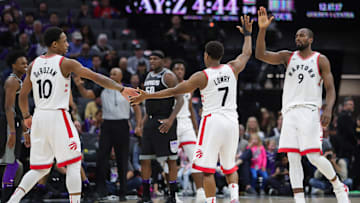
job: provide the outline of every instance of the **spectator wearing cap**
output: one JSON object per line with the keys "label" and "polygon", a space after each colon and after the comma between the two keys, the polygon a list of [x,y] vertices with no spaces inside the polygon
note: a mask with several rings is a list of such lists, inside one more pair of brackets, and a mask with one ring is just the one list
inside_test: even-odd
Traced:
{"label": "spectator wearing cap", "polygon": [[149,71],[150,69],[150,64],[148,60],[144,56],[144,51],[141,45],[140,44],[136,44],[138,45],[135,45],[135,55],[130,57],[129,56],[128,63],[128,71],[132,74],[136,74],[137,70],[138,64],[140,61],[144,61],[146,65],[146,70]]}
{"label": "spectator wearing cap", "polygon": [[106,34],[102,33],[98,35],[97,42],[97,43],[91,47],[91,54],[94,55],[98,55],[102,57],[108,52],[114,49],[113,48],[113,47],[108,44],[108,38]]}
{"label": "spectator wearing cap", "polygon": [[72,33],[72,40],[69,44],[69,48],[67,53],[66,56],[71,58],[75,58],[79,57],[81,52],[83,43],[82,42],[83,37],[79,31],[76,31]]}

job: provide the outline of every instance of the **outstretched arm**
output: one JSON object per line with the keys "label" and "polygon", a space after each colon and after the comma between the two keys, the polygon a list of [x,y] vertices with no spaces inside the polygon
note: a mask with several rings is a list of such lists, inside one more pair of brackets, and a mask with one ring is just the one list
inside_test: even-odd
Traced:
{"label": "outstretched arm", "polygon": [[331,120],[332,110],[335,102],[336,96],[333,76],[331,72],[330,63],[326,56],[322,55],[320,55],[319,62],[319,66],[324,83],[324,85],[326,92],[326,105],[321,117],[321,123],[323,127],[327,127],[329,124]]}
{"label": "outstretched arm", "polygon": [[250,17],[246,15],[245,15],[241,17],[242,28],[241,26],[237,26],[237,27],[244,36],[244,41],[242,49],[242,53],[235,59],[227,63],[230,65],[234,68],[235,75],[237,76],[245,67],[252,54],[252,44],[251,37],[253,20],[250,21]]}
{"label": "outstretched arm", "polygon": [[30,79],[31,69],[32,69],[31,64],[29,67],[28,65],[28,70],[19,95],[19,106],[22,113],[24,119],[24,123],[27,128],[31,128],[31,123],[32,121],[31,116],[29,112],[28,99],[28,95],[32,89],[32,84]]}
{"label": "outstretched arm", "polygon": [[258,19],[259,31],[256,42],[255,55],[255,57],[259,60],[260,60],[269,64],[275,65],[282,64],[287,65],[288,60],[291,56],[292,52],[285,50],[277,52],[273,52],[269,51],[266,50],[265,37],[267,27],[271,24],[271,22],[274,18],[273,16],[269,18],[268,17],[266,10],[264,7],[260,7],[260,9],[258,12]]}
{"label": "outstretched arm", "polygon": [[163,90],[150,94],[144,91],[138,89],[140,95],[133,97],[132,96],[130,100],[132,104],[137,104],[147,99],[156,99],[172,97],[172,96],[186,93],[191,92],[198,88],[203,89],[207,84],[207,79],[205,75],[202,71],[199,71],[191,76],[190,79],[179,84],[176,87],[170,88]]}
{"label": "outstretched arm", "polygon": [[71,59],[66,59],[61,63],[61,68],[68,74],[72,72],[76,74],[76,75],[93,81],[104,88],[117,90],[119,91],[127,97],[128,96],[133,96],[137,95],[136,90],[131,88],[126,88],[120,84],[117,83],[113,80],[103,75],[94,72],[87,68],[83,67],[80,63],[75,60]]}

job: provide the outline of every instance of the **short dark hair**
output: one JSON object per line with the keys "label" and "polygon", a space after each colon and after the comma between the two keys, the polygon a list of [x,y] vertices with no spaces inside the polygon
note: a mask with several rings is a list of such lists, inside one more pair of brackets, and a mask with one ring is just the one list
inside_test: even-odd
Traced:
{"label": "short dark hair", "polygon": [[345,97],[344,100],[343,104],[345,104],[349,101],[354,101],[354,99],[352,97],[348,96],[349,97]]}
{"label": "short dark hair", "polygon": [[171,71],[175,66],[177,64],[183,64],[186,70],[187,65],[185,61],[182,59],[174,59],[171,64],[170,67]]}
{"label": "short dark hair", "polygon": [[102,60],[101,56],[96,54],[94,55],[92,55],[91,59],[95,59],[93,58],[97,57],[101,60]]}
{"label": "short dark hair", "polygon": [[51,47],[51,46],[54,41],[58,41],[60,39],[60,35],[64,32],[63,31],[61,28],[57,27],[51,27],[47,29],[44,34],[44,42],[47,47]]}
{"label": "short dark hair", "polygon": [[224,47],[221,42],[217,41],[209,41],[205,46],[205,51],[212,59],[219,60],[223,57],[224,53]]}
{"label": "short dark hair", "polygon": [[27,57],[25,52],[21,50],[13,50],[13,51],[9,53],[6,59],[7,64],[8,66],[12,66],[12,64],[15,64],[18,58],[23,57]]}

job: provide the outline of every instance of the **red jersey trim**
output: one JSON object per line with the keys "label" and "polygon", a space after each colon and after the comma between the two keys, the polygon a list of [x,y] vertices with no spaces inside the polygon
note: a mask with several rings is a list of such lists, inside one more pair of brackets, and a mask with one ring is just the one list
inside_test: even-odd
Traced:
{"label": "red jersey trim", "polygon": [[238,167],[235,165],[232,169],[226,170],[221,166],[221,169],[225,175],[227,174],[231,174],[238,170]]}
{"label": "red jersey trim", "polygon": [[39,165],[30,165],[30,169],[35,170],[40,170],[47,169],[52,167],[53,163],[49,164]]}
{"label": "red jersey trim", "polygon": [[285,152],[288,152],[300,153],[300,150],[296,148],[279,148],[278,151],[279,153],[283,152],[287,153]]}
{"label": "red jersey trim", "polygon": [[214,67],[210,67],[208,68],[214,69],[218,69],[222,67],[223,67],[224,64],[220,64],[220,65]]}
{"label": "red jersey trim", "polygon": [[318,52],[312,51],[314,52],[310,55],[304,58],[300,55],[300,52],[297,52],[297,54],[302,60],[306,60],[313,56],[313,55],[317,53]]}
{"label": "red jersey trim", "polygon": [[317,152],[321,153],[321,150],[318,148],[314,148],[316,149],[308,149],[301,152],[300,151],[301,156],[311,153],[316,153]]}
{"label": "red jersey trim", "polygon": [[300,150],[295,148],[281,148],[277,151],[280,153],[283,152],[287,153],[289,152],[298,153],[302,156],[303,156],[310,153],[315,153],[317,152],[322,153],[322,151],[318,148],[311,149],[307,149],[305,150],[300,152]]}
{"label": "red jersey trim", "polygon": [[295,52],[296,51],[292,52],[292,53],[289,58],[287,63],[287,67],[289,64],[291,59]]}
{"label": "red jersey trim", "polygon": [[184,142],[180,143],[179,148],[181,148],[186,145],[190,145],[191,144],[196,145],[196,141],[186,141],[188,142]]}
{"label": "red jersey trim", "polygon": [[63,109],[61,109],[63,116],[65,124],[68,134],[69,138],[73,138],[73,136],[71,128],[65,112]]}
{"label": "red jersey trim", "polygon": [[322,76],[321,73],[321,71],[319,65],[319,59],[321,54],[319,54],[316,61],[317,61],[317,66],[319,75]]}
{"label": "red jersey trim", "polygon": [[207,168],[195,165],[194,163],[192,166],[192,168],[206,173],[215,173],[216,170],[211,168]]}
{"label": "red jersey trim", "polygon": [[53,54],[48,56],[44,55],[39,56],[40,58],[44,58],[45,59],[50,58],[54,56],[56,56],[56,54]]}
{"label": "red jersey trim", "polygon": [[208,81],[209,79],[208,75],[205,70],[203,70],[203,72],[205,75],[207,79]]}
{"label": "red jersey trim", "polygon": [[81,154],[80,156],[73,159],[68,160],[57,164],[58,167],[62,167],[75,163],[79,161],[81,161],[82,157]]}
{"label": "red jersey trim", "polygon": [[204,133],[206,124],[207,118],[211,116],[211,114],[205,116],[204,117],[201,130],[199,141],[199,146],[201,146],[203,141]]}
{"label": "red jersey trim", "polygon": [[65,57],[63,56],[62,56],[59,62],[59,67],[61,67],[62,62]]}

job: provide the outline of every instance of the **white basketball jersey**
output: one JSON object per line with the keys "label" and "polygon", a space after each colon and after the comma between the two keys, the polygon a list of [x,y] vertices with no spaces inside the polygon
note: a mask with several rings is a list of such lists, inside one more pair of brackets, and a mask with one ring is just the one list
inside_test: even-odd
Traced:
{"label": "white basketball jersey", "polygon": [[296,50],[291,56],[286,70],[282,102],[283,110],[295,105],[307,104],[314,105],[321,107],[322,103],[322,79],[318,63],[320,54],[321,53],[315,52],[310,56],[306,58],[302,58]]}
{"label": "white basketball jersey", "polygon": [[62,74],[60,65],[64,57],[60,55],[45,56],[43,55],[38,57],[33,61],[30,80],[31,80],[33,89],[33,95],[35,103],[36,108],[41,109],[48,110],[52,110],[63,109],[68,110],[69,106],[70,93],[71,89],[71,83],[70,76],[66,79]]}
{"label": "white basketball jersey", "polygon": [[189,118],[191,116],[191,112],[189,110],[189,104],[191,97],[191,93],[186,93],[183,95],[184,103],[177,115],[177,118]]}
{"label": "white basketball jersey", "polygon": [[212,113],[216,113],[220,112],[229,115],[237,117],[237,110],[236,112],[237,106],[236,100],[237,86],[237,80],[234,74],[232,67],[226,64],[223,64],[217,67],[208,68],[203,71],[207,77],[208,81],[206,87],[199,92],[201,92],[202,106],[203,104],[202,111],[203,109],[202,115],[204,116]]}

